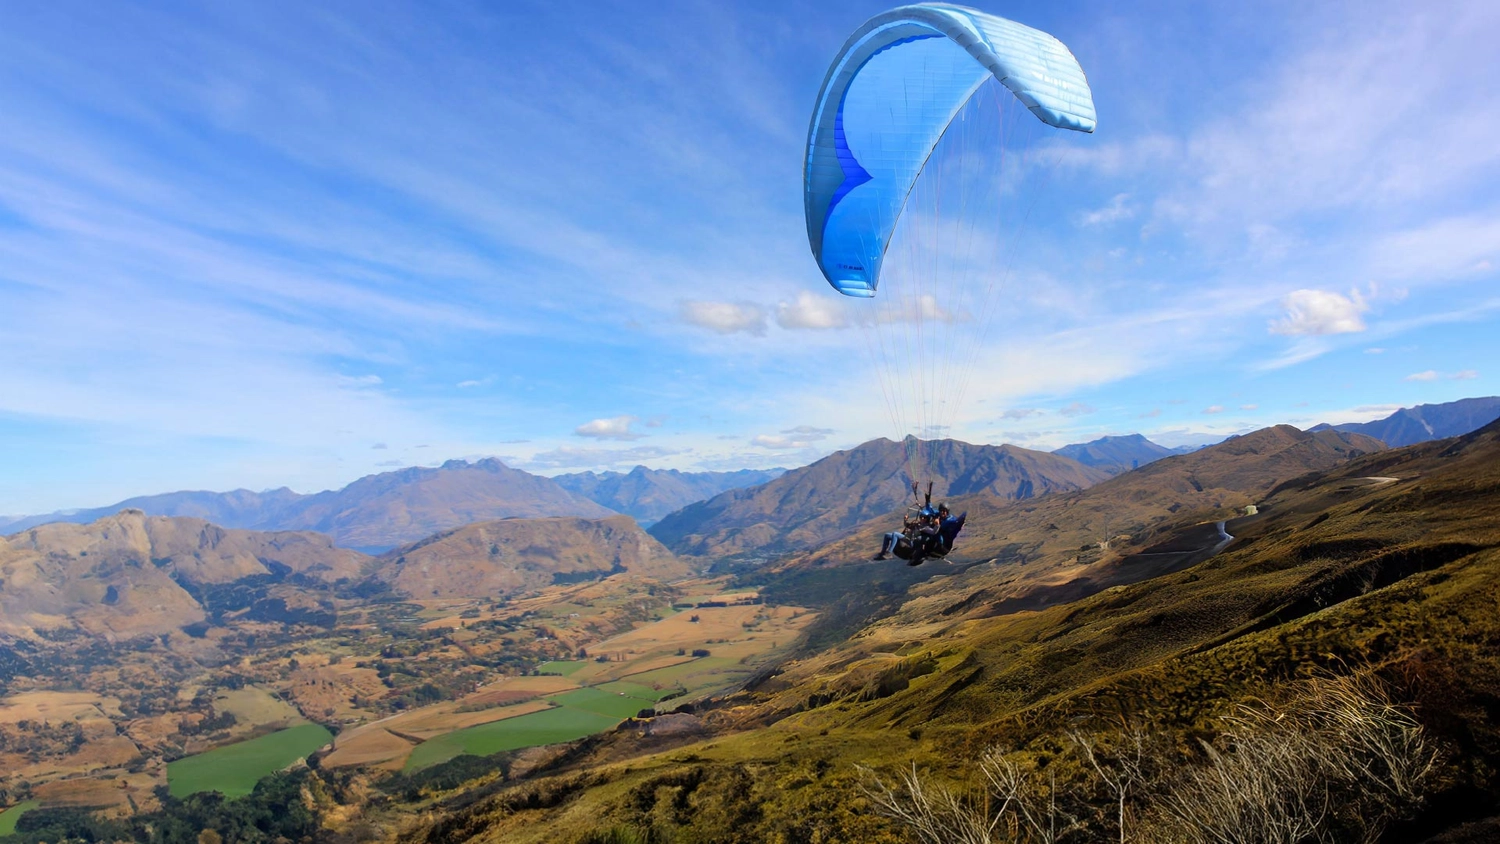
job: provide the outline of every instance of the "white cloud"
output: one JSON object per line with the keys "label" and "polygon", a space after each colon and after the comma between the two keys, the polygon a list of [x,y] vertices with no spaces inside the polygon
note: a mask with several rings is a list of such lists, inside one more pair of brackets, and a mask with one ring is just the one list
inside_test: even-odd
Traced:
{"label": "white cloud", "polygon": [[882,322],[905,322],[928,323],[934,322],[953,323],[965,321],[970,318],[968,314],[952,311],[942,306],[934,295],[924,294],[919,296],[902,298],[895,308],[890,308],[881,312],[880,318]]}
{"label": "white cloud", "polygon": [[1224,412],[1225,408],[1221,405],[1213,405],[1204,409],[1202,413],[1206,415],[1215,415]]}
{"label": "white cloud", "polygon": [[1059,414],[1068,417],[1076,417],[1091,414],[1096,412],[1096,408],[1082,402],[1074,402],[1058,411]]}
{"label": "white cloud", "polygon": [[776,321],[781,328],[791,330],[823,330],[844,328],[849,324],[848,315],[841,302],[831,296],[814,294],[806,290],[799,292],[794,302],[781,302],[776,307]]}
{"label": "white cloud", "polygon": [[689,300],[680,303],[680,318],[689,324],[721,334],[730,334],[742,332],[762,337],[766,332],[767,320],[765,309],[756,304],[744,302],[720,302]]}
{"label": "white cloud", "polygon": [[577,427],[573,433],[577,436],[608,440],[632,441],[646,436],[631,430],[632,424],[637,421],[637,417],[625,415],[616,417],[596,419]]}
{"label": "white cloud", "polygon": [[475,379],[465,380],[457,383],[456,387],[460,389],[470,389],[489,385],[495,382],[495,376],[488,376],[481,379]]}
{"label": "white cloud", "polygon": [[803,425],[782,431],[783,434],[794,434],[802,436],[809,439],[823,439],[832,434],[835,433],[834,429],[823,428],[807,425]]}
{"label": "white cloud", "polygon": [[1019,420],[1038,415],[1042,415],[1044,411],[1037,408],[1026,408],[1011,408],[1002,413],[1000,418],[1010,420]]}
{"label": "white cloud", "polygon": [[751,444],[759,447],[771,449],[796,449],[808,447],[811,443],[809,441],[782,435],[756,435],[750,440]]}
{"label": "white cloud", "polygon": [[1258,404],[1246,404],[1240,406],[1240,410],[1245,411],[1254,411],[1258,409]]}
{"label": "white cloud", "polygon": [[1451,373],[1441,373],[1435,370],[1428,370],[1407,376],[1404,380],[1411,382],[1431,382],[1439,380],[1473,380],[1479,378],[1479,373],[1475,370],[1463,370]]}
{"label": "white cloud", "polygon": [[1141,419],[1160,417],[1162,412],[1160,408],[1155,408],[1150,411],[1137,415],[1136,418]]}
{"label": "white cloud", "polygon": [[1361,317],[1369,308],[1364,298],[1358,291],[1351,291],[1349,296],[1330,291],[1302,289],[1289,294],[1281,301],[1287,315],[1269,325],[1272,333],[1293,336],[1322,335],[1362,332],[1366,327]]}
{"label": "white cloud", "polygon": [[635,464],[648,460],[683,454],[683,450],[651,446],[638,446],[624,449],[602,449],[563,447],[533,455],[528,461],[518,461],[517,465],[523,468],[539,470],[573,468],[606,468],[623,464]]}
{"label": "white cloud", "polygon": [[809,448],[813,443],[826,439],[835,430],[806,425],[784,430],[774,435],[757,435],[750,440],[751,444],[758,447],[778,450],[801,449]]}
{"label": "white cloud", "polygon": [[1001,439],[1004,441],[1027,442],[1039,439],[1052,432],[1001,431]]}
{"label": "white cloud", "polygon": [[1085,226],[1092,226],[1111,223],[1134,217],[1137,212],[1137,207],[1127,204],[1128,194],[1121,193],[1114,196],[1106,206],[1083,214],[1079,222]]}

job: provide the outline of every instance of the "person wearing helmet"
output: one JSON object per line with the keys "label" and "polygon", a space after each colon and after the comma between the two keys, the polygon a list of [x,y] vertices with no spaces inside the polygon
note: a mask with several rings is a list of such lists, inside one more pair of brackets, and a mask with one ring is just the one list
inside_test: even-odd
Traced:
{"label": "person wearing helmet", "polygon": [[957,536],[962,529],[967,517],[967,512],[960,513],[957,517],[953,516],[945,503],[940,503],[937,512],[937,522],[938,526],[936,548],[941,550],[933,552],[937,556],[945,556],[952,548]]}

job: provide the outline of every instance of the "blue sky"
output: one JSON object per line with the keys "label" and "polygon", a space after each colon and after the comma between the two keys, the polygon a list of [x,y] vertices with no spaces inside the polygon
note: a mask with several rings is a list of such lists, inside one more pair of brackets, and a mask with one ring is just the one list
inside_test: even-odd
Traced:
{"label": "blue sky", "polygon": [[[849,32],[886,3],[8,4],[0,13],[0,509],[0,513],[33,513],[182,488],[333,488],[369,472],[491,454],[538,473],[646,465],[690,469],[794,465],[892,431],[858,331],[822,317],[846,305],[823,281],[807,249],[800,191],[805,126],[824,70]],[[1401,406],[1500,392],[1500,54],[1500,5],[1480,3],[981,3],[981,8],[1051,32],[1070,46],[1089,75],[1100,120],[1096,135],[1071,137],[1029,228],[1000,329],[991,333],[953,435],[1043,448],[1135,430],[1174,446],[1275,423],[1370,420]]]}

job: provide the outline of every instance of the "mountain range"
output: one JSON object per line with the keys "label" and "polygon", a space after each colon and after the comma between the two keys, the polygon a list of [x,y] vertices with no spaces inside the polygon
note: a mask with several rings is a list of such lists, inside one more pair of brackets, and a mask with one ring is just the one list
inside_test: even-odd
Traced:
{"label": "mountain range", "polygon": [[221,493],[200,491],[179,492],[133,498],[114,506],[19,518],[0,525],[0,533],[11,533],[49,522],[89,523],[124,509],[137,509],[151,515],[205,518],[224,527],[276,531],[317,531],[331,536],[338,545],[375,554],[422,539],[438,532],[477,522],[497,519],[566,516],[601,518],[613,515],[615,511],[568,491],[549,479],[507,466],[495,457],[474,461],[450,460],[435,468],[415,467],[365,476],[340,489],[304,495],[282,488],[260,493],[244,490]]}
{"label": "mountain range", "polygon": [[609,471],[597,473],[591,471],[553,476],[552,480],[569,491],[617,512],[624,513],[647,525],[674,511],[729,490],[760,485],[784,474],[786,469],[752,470],[748,469],[728,472],[683,472],[675,469],[657,470],[638,465],[627,473]]}
{"label": "mountain range", "polygon": [[[1427,823],[1445,830],[1460,802],[1493,807],[1497,737],[1490,711],[1500,664],[1485,644],[1500,635],[1496,618],[1500,422],[1459,438],[1394,450],[1362,433],[1274,426],[1112,476],[1061,455],[943,441],[924,455],[949,504],[970,511],[970,524],[950,558],[915,567],[867,558],[907,495],[799,555],[788,555],[737,579],[769,608],[798,608],[814,618],[790,658],[778,659],[716,697],[657,706],[662,713],[562,748],[496,759],[463,759],[435,772],[452,798],[421,815],[402,816],[428,794],[400,786],[380,797],[395,815],[364,808],[401,840],[443,841],[452,828],[490,840],[587,840],[604,823],[680,832],[682,840],[767,840],[794,826],[804,840],[881,840],[887,827],[846,800],[860,782],[854,773],[815,774],[827,762],[957,780],[966,760],[997,742],[1017,753],[1063,759],[1057,784],[1075,801],[1096,796],[1068,735],[1118,748],[1134,724],[1159,734],[1163,772],[1193,764],[1179,750],[1245,701],[1285,699],[1286,680],[1350,666],[1377,666],[1450,757],[1439,758]],[[25,639],[28,670],[87,646],[84,635],[212,662],[258,638],[273,649],[319,625],[338,635],[371,636],[371,619],[407,619],[418,602],[525,595],[546,586],[594,581],[607,604],[636,576],[671,582],[693,570],[626,516],[501,519],[445,530],[372,559],[313,533],[260,533],[126,511],[88,525],[48,524],[0,539],[0,638]],[[836,499],[803,504],[829,521],[849,518],[905,469],[906,444],[875,440],[752,489],[722,493],[724,513],[773,489],[790,505],[803,493]],[[306,683],[370,682],[362,694],[410,693],[412,702],[468,675],[406,675],[422,663],[391,648],[368,664],[318,665],[309,652],[273,675],[306,695]],[[469,646],[471,635],[533,615],[550,620],[584,608],[543,602],[513,604],[514,617],[490,619],[481,608],[421,634],[437,648],[479,662],[498,653]],[[565,783],[567,804],[520,802]],[[690,788],[694,811],[669,811],[674,790]],[[449,702],[443,716],[479,714],[483,707]],[[588,639],[589,651],[629,624]],[[1404,834],[1392,840],[1469,841]],[[796,516],[792,506],[759,516]],[[719,659],[736,658],[710,639]]]}
{"label": "mountain range", "polygon": [[366,476],[340,489],[305,496],[284,487],[262,492],[240,489],[229,492],[185,491],[131,498],[110,506],[0,519],[0,536],[55,522],[87,524],[129,508],[153,515],[201,518],[222,527],[264,530],[315,530],[332,536],[337,544],[377,554],[459,526],[493,519],[559,517],[603,518],[621,512],[646,522],[728,489],[761,483],[782,474],[781,469],[694,473],[637,467],[630,472],[580,473],[547,478],[512,468],[493,457],[473,462],[452,460],[434,468],[415,467]]}
{"label": "mountain range", "polygon": [[1080,489],[1108,478],[1109,474],[1062,456],[1010,446],[975,445],[950,439],[919,443],[909,437],[904,443],[880,439],[829,456],[756,487],[729,491],[666,516],[650,528],[650,533],[678,554],[713,556],[750,553],[781,553],[813,548],[874,517],[891,513],[913,502],[910,480],[912,450],[920,448],[920,480],[934,482],[934,499],[984,492],[1000,500],[1021,500],[1060,491]]}
{"label": "mountain range", "polygon": [[589,581],[623,573],[655,579],[680,579],[692,571],[623,514],[599,519],[563,517],[485,521],[441,532],[377,558],[333,545],[328,536],[314,532],[267,532],[223,528],[197,518],[148,516],[138,510],[125,510],[84,525],[61,522],[32,527],[0,540],[0,637],[33,638],[40,631],[74,630],[115,640],[162,634],[242,616],[252,621],[332,623],[337,599],[381,584],[408,598],[506,598],[556,584]]}
{"label": "mountain range", "polygon": [[1067,445],[1052,452],[1075,460],[1087,466],[1101,469],[1113,475],[1132,470],[1168,456],[1194,451],[1195,447],[1185,446],[1174,449],[1159,445],[1138,434],[1120,436],[1106,436],[1087,443]]}
{"label": "mountain range", "polygon": [[1318,425],[1312,431],[1331,427],[1335,430],[1360,433],[1380,439],[1392,448],[1396,448],[1465,434],[1483,427],[1500,418],[1500,397],[1477,397],[1446,403],[1403,408],[1383,419],[1365,423],[1348,423],[1336,425]]}
{"label": "mountain range", "polygon": [[[1235,518],[1283,484],[1308,474],[1328,471],[1352,459],[1385,450],[1382,442],[1363,435],[1326,430],[1314,433],[1283,424],[1236,437],[1219,444],[1161,460],[1084,489],[1016,505],[986,493],[957,497],[949,506],[970,512],[969,522],[952,556],[953,561],[995,559],[1025,563],[1025,575],[1018,579],[1013,571],[1005,571],[1006,586],[992,595],[995,600],[1023,600],[1027,595],[1042,603],[1160,572],[1158,565],[1137,565],[1133,571],[1095,570],[1092,565],[1103,560],[1108,569],[1111,546],[1153,546],[1166,541],[1183,514],[1193,513],[1198,520]],[[813,566],[842,565],[864,562],[878,546],[878,536],[890,527],[877,519],[838,542],[822,547],[794,565]],[[1209,530],[1200,544],[1208,548],[1220,540],[1218,530]]]}
{"label": "mountain range", "polygon": [[[410,468],[367,476],[339,489],[304,496],[285,487],[261,492],[240,489],[229,492],[186,491],[131,498],[111,506],[30,516],[0,517],[0,536],[51,522],[89,523],[124,509],[138,509],[150,515],[200,518],[224,528],[270,531],[317,531],[330,535],[338,545],[378,554],[466,524],[505,518],[567,517],[602,518],[618,512],[633,516],[679,553],[712,554],[806,549],[867,518],[899,507],[909,494],[890,466],[905,460],[890,443],[881,457],[865,453],[853,461],[836,455],[797,471],[795,480],[781,470],[693,473],[637,467],[629,472],[577,473],[550,479],[533,475],[490,458],[471,463],[456,459],[434,468]],[[1035,462],[1039,453],[1004,445],[1014,460],[989,480],[959,464],[933,467],[939,495],[968,494],[989,483],[1002,498],[1025,498],[1058,489],[1079,488],[1185,450],[1164,448],[1137,434],[1063,446],[1051,456],[1066,463]],[[1403,409],[1380,421],[1313,428],[1368,434],[1394,447],[1469,432],[1500,416],[1500,396]],[[817,503],[852,493],[859,503],[827,506]]]}
{"label": "mountain range", "polygon": [[[1222,771],[1182,752],[1184,746],[1220,748],[1202,735],[1309,686],[1287,678],[1360,678],[1378,711],[1416,713],[1423,741],[1439,745],[1420,804],[1381,840],[1451,844],[1494,840],[1499,737],[1492,711],[1500,661],[1485,643],[1500,635],[1500,530],[1500,422],[1461,437],[1394,450],[1358,433],[1266,428],[1187,455],[1171,457],[1084,490],[986,510],[1009,536],[987,536],[974,544],[1001,552],[992,558],[908,567],[883,563],[842,564],[843,554],[802,560],[756,580],[767,602],[796,600],[820,613],[806,648],[730,694],[665,715],[703,726],[702,738],[670,740],[639,724],[573,747],[498,793],[487,777],[458,790],[451,809],[412,834],[434,840],[449,829],[495,841],[607,840],[601,829],[641,830],[693,840],[769,840],[789,828],[802,840],[900,840],[903,829],[850,804],[848,794],[876,775],[908,784],[960,782],[988,771],[1009,772],[1047,801],[1060,792],[1089,807],[1070,817],[1092,825],[1080,840],[1117,840],[1128,819],[1136,840],[1176,840],[1151,828],[1150,800],[1183,795],[1194,772]],[[1135,792],[1134,816],[1116,815],[1118,794],[1100,785],[1123,746],[1148,763],[1166,785]],[[1339,792],[1308,823],[1357,823],[1385,781],[1371,778]],[[569,789],[567,804],[540,812],[515,808],[544,787]],[[1105,522],[1130,528],[1101,548]],[[672,811],[684,791],[699,811]],[[832,759],[852,773],[820,772]],[[1238,791],[1237,783],[1214,779],[1211,786]],[[1330,740],[1348,742],[1350,732],[1334,729]]]}

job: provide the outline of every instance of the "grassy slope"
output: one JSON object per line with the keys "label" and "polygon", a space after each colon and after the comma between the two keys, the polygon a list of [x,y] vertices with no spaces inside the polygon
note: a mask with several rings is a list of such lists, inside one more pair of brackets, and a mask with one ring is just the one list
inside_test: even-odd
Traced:
{"label": "grassy slope", "polygon": [[15,832],[16,824],[25,813],[39,805],[38,801],[26,801],[0,811],[0,836],[6,836]]}
{"label": "grassy slope", "polygon": [[316,724],[305,724],[254,739],[230,745],[178,760],[168,765],[168,777],[171,794],[179,798],[202,791],[218,791],[231,798],[249,794],[260,779],[294,763],[331,741],[333,735],[325,728]]}
{"label": "grassy slope", "polygon": [[[459,829],[488,841],[568,841],[612,823],[651,826],[694,841],[903,840],[888,824],[864,810],[855,763],[888,771],[913,762],[948,776],[992,742],[1047,755],[1063,731],[1081,724],[1101,731],[1128,719],[1187,735],[1202,734],[1233,701],[1271,692],[1287,679],[1321,669],[1375,663],[1450,750],[1441,777],[1447,797],[1480,795],[1492,805],[1500,791],[1500,648],[1500,427],[1463,438],[1368,456],[1326,475],[1284,485],[1261,500],[1263,515],[1232,525],[1238,541],[1219,556],[1192,568],[1036,612],[1006,612],[1003,602],[973,597],[962,577],[933,582],[900,613],[867,628],[848,643],[789,667],[783,675],[732,699],[707,717],[721,728],[744,731],[612,766],[604,762],[649,749],[618,733],[588,760],[587,774],[565,772],[454,813],[426,839],[448,842]],[[1371,485],[1358,478],[1399,476],[1395,484]]]}

